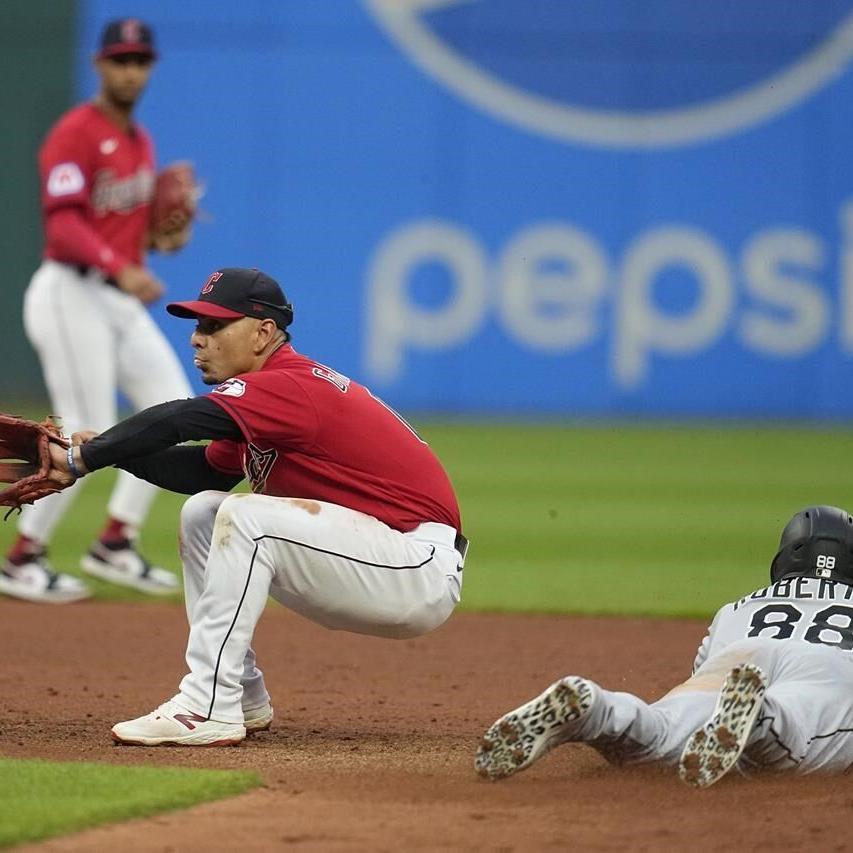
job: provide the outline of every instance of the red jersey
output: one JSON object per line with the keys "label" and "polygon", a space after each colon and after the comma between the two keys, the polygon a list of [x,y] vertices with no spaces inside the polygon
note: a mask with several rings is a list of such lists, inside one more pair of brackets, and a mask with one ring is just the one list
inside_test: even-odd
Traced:
{"label": "red jersey", "polygon": [[400,416],[358,383],[294,351],[288,344],[276,351],[259,370],[228,379],[207,396],[231,415],[243,434],[244,441],[214,441],[205,450],[210,466],[229,474],[243,473],[250,481],[253,491],[269,495],[314,499],[341,505],[376,517],[394,529],[406,532],[425,522],[440,522],[461,531],[459,509],[450,481],[435,455]]}
{"label": "red jersey", "polygon": [[[142,264],[143,250],[155,180],[153,144],[147,132],[138,124],[125,131],[118,127],[95,104],[87,103],[70,110],[51,129],[39,152],[39,165],[42,193],[42,206],[45,217],[62,208],[77,208],[83,215],[86,223],[100,240],[94,264],[112,274],[128,263]],[[48,227],[44,256],[54,260],[80,264],[80,254],[68,252],[68,240]]]}

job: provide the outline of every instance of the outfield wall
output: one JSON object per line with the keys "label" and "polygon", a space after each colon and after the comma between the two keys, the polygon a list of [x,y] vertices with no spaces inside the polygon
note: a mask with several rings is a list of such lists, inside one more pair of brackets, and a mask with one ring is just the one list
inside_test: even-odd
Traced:
{"label": "outfield wall", "polygon": [[[177,297],[189,296],[218,265],[260,266],[279,277],[297,306],[297,345],[364,381],[400,408],[462,413],[847,418],[853,411],[849,395],[837,392],[853,380],[853,0],[776,0],[770,17],[766,0],[691,4],[676,0],[561,0],[243,0],[136,0],[133,10],[156,26],[163,54],[140,114],[158,138],[161,159],[191,157],[209,186],[203,207],[211,214],[184,255],[155,263]],[[89,54],[102,20],[128,11],[125,0],[82,1],[75,73],[81,97],[93,91]],[[158,308],[157,319],[185,353],[187,328]]]}
{"label": "outfield wall", "polygon": [[74,86],[71,71],[73,66],[75,7],[74,0],[3,0],[0,4],[0,109],[2,132],[2,166],[0,170],[0,255],[2,259],[2,282],[0,286],[0,363],[4,371],[0,389],[0,409],[7,410],[12,403],[23,398],[43,397],[44,392],[35,356],[24,336],[21,317],[22,293],[39,260],[41,249],[36,151],[39,141],[59,113],[71,103]]}

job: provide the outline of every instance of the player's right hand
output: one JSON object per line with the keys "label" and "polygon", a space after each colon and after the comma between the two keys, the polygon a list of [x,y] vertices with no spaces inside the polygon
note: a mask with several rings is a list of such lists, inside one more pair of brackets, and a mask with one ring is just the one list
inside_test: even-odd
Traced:
{"label": "player's right hand", "polygon": [[164,294],[165,288],[162,282],[148,270],[140,266],[131,264],[123,268],[117,275],[116,279],[119,289],[136,297],[145,304],[153,303]]}

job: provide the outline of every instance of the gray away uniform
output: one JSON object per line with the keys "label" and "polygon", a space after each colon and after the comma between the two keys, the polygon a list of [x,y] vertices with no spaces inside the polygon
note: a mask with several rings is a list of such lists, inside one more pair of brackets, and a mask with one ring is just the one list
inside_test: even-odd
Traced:
{"label": "gray away uniform", "polygon": [[656,762],[677,765],[688,737],[710,718],[726,674],[737,664],[751,662],[762,668],[768,685],[756,723],[737,766],[742,771],[761,770],[811,772],[843,772],[853,765],[853,586],[829,580],[799,577],[783,580],[726,605],[718,611],[698,651],[692,677],[650,705],[630,693],[608,691],[592,684],[596,697],[589,714],[576,722],[570,739],[587,742],[614,764]]}

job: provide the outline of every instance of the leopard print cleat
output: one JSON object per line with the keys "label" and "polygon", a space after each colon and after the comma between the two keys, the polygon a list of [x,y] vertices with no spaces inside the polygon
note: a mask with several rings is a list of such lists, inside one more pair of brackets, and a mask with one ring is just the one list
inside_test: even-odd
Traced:
{"label": "leopard print cleat", "polygon": [[698,788],[706,788],[718,781],[735,766],[745,747],[761,708],[767,684],[762,670],[753,664],[742,664],[731,671],[727,676],[717,701],[713,714],[705,725],[696,731],[688,738],[680,759],[678,771],[681,779],[688,785]]}
{"label": "leopard print cleat", "polygon": [[594,700],[592,682],[576,676],[567,676],[554,683],[540,695],[498,719],[486,732],[477,751],[474,764],[477,773],[487,779],[496,780],[509,776],[530,766],[555,746],[572,739],[574,727],[569,724],[582,718],[589,712]]}

